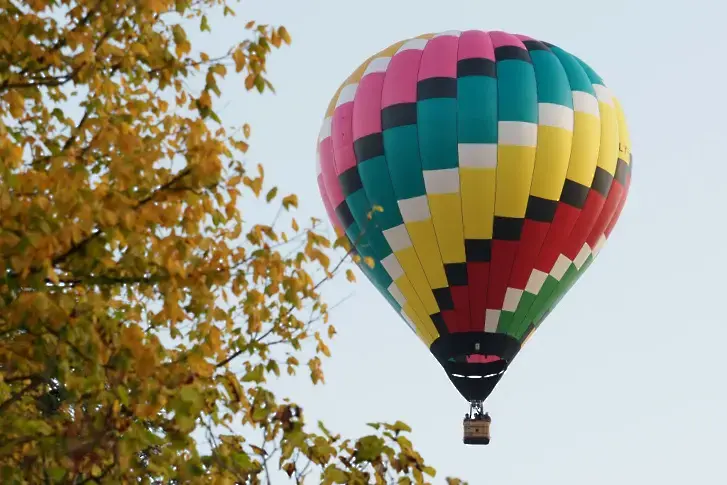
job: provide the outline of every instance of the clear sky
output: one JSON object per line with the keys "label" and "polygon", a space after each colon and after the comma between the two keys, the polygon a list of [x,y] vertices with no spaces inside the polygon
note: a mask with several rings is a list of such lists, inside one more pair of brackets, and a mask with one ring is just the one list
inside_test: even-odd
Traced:
{"label": "clear sky", "polygon": [[723,61],[727,41],[724,29],[727,7],[719,0],[663,1],[506,0],[419,0],[257,0],[236,7],[241,20],[228,21],[204,40],[211,48],[239,38],[238,22],[252,18],[288,27],[294,44],[272,55],[269,70],[278,95],[250,96],[230,84],[225,89],[224,121],[253,124],[252,159],[263,162],[270,177],[285,190],[299,193],[305,214],[326,218],[316,185],[315,144],[324,111],[337,86],[368,56],[396,41],[423,33],[475,28],[520,33],[559,45],[592,65],[623,104],[631,132],[635,174],[626,208],[608,244],[588,271],[521,352],[485,406],[493,417],[493,441],[489,447],[465,447],[461,442],[461,420],[467,406],[430,353],[362,275],[355,287],[336,280],[326,291],[331,303],[354,292],[331,316],[340,333],[332,345],[333,357],[325,361],[327,385],[314,387],[301,380],[284,380],[275,389],[304,405],[311,424],[323,416],[331,429],[352,436],[367,432],[366,421],[402,419],[414,427],[413,440],[428,461],[438,469],[437,484],[451,474],[478,485],[722,484],[727,483],[727,472],[723,466],[727,425],[727,385],[724,343],[727,338],[724,293],[725,254],[727,173],[724,144],[726,101],[719,86],[727,76]]}

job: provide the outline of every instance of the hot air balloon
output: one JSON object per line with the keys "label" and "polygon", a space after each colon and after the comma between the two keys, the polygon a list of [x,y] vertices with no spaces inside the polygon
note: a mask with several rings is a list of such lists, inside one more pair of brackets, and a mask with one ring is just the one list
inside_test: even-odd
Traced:
{"label": "hot air balloon", "polygon": [[505,32],[469,30],[428,34],[398,42],[366,60],[342,83],[327,108],[317,144],[317,181],[327,213],[339,235],[345,235],[359,257],[359,268],[437,359],[456,389],[471,404],[464,420],[464,443],[488,444],[490,416],[484,413],[484,403],[522,347],[602,249],[623,209],[629,187],[632,162],[629,136],[622,108],[598,74],[581,59],[552,44]]}

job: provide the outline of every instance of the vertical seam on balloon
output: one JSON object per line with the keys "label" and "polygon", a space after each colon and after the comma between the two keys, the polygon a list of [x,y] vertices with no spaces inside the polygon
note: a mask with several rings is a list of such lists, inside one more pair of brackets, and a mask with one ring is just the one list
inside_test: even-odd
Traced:
{"label": "vertical seam on balloon", "polygon": [[[497,116],[495,125],[496,127],[496,143],[494,183],[493,191],[492,220],[491,243],[491,251],[490,264],[488,274],[487,299],[489,299],[489,294],[492,290],[493,274],[492,270],[494,261],[495,231],[494,233],[495,226],[498,180],[497,174],[499,169],[500,129],[500,111],[501,105],[499,97],[500,93],[499,82],[499,73],[497,56],[495,43],[489,31],[484,31],[490,40],[493,50],[495,77],[495,96]],[[485,305],[485,320],[483,328],[484,333],[487,323],[487,314],[490,309],[486,300]],[[499,325],[499,315],[498,317],[498,327]],[[497,332],[497,326],[494,331]]]}
{"label": "vertical seam on balloon", "polygon": [[[514,320],[510,327],[513,333],[524,325],[527,325],[527,321],[533,306],[539,295],[535,295],[535,297],[531,303],[527,305],[527,309],[523,311],[523,317],[519,320]],[[573,97],[573,87],[568,72],[557,54],[551,49],[555,58],[562,68],[564,72],[571,98]],[[571,141],[571,148],[568,161],[568,165],[566,167],[566,175],[564,179],[563,186],[564,186],[567,179],[567,173],[573,158],[573,145]],[[544,242],[545,242],[553,229],[553,223],[550,224],[544,238]],[[544,243],[540,248],[535,258],[536,262],[540,257],[543,250]],[[573,136],[575,136],[575,104],[573,104],[573,113],[574,123]],[[535,270],[535,266],[530,272],[528,279],[530,278]],[[558,203],[560,204],[560,199]]]}
{"label": "vertical seam on balloon", "polygon": [[[338,172],[336,152],[333,136],[334,129],[335,115],[338,108],[334,103],[334,108],[331,117],[331,134],[333,167],[336,183],[341,184]],[[359,248],[364,246],[368,237],[364,229],[358,226],[359,233],[354,241],[349,237],[352,246],[360,253]],[[363,256],[359,254],[362,259],[362,263],[357,263],[357,265],[361,271],[371,281],[375,288],[379,286],[380,282],[375,279],[373,272],[370,277],[369,277],[363,267],[366,263],[363,260]],[[352,79],[355,72],[349,75],[342,85],[343,87],[336,97],[335,103],[338,103],[341,94],[346,87],[352,84]],[[346,204],[350,213],[350,206],[348,206],[347,196],[343,192],[343,186],[340,187],[343,197],[341,204]],[[369,64],[372,58],[370,58],[358,67],[365,70],[365,66]],[[343,226],[343,225],[339,219],[344,234],[348,237],[346,233],[348,228]],[[403,307],[397,302],[398,307],[397,311],[403,311]],[[388,288],[382,286],[380,290],[388,293]],[[372,245],[369,242],[368,246],[372,249]]]}
{"label": "vertical seam on balloon", "polygon": [[[412,240],[398,204],[399,199],[394,188],[393,180],[391,177],[391,170],[389,164],[389,160],[384,147],[384,154],[385,164],[394,195],[396,205],[394,209],[398,212],[402,220],[402,225],[412,243],[412,248],[426,280],[429,286],[430,291],[433,293],[432,283],[430,282],[425,270],[422,260]],[[383,96],[384,90],[382,87],[381,98],[379,101],[379,105],[380,117],[383,112]],[[387,68],[384,72],[384,80],[388,74],[389,65]],[[440,336],[437,329],[437,336],[432,335],[434,341]],[[419,37],[413,37],[401,44],[404,45],[405,43]],[[391,63],[396,55],[396,52],[392,54]],[[383,142],[383,126],[382,124],[382,144]],[[431,317],[431,314],[426,316]]]}
{"label": "vertical seam on balloon", "polygon": [[[580,211],[573,224],[573,225],[568,232],[568,236],[565,241],[564,246],[567,246],[574,229],[576,227],[583,216],[583,210],[585,209],[585,205]],[[596,154],[596,165],[594,168],[594,177],[595,175],[595,170],[597,166],[597,162],[600,151],[601,137],[601,131],[600,103],[595,95],[599,108],[599,123],[598,140],[599,148]],[[562,278],[552,291],[547,296],[545,301],[553,297],[553,295],[557,292],[558,288],[562,282]],[[589,84],[593,85],[591,84],[590,78],[585,70],[576,60],[575,64],[577,68],[582,70],[588,80]],[[574,57],[569,53],[561,49],[559,49],[563,54],[567,56]],[[526,315],[525,321],[532,310],[532,304]],[[590,194],[591,188],[589,185],[588,190],[588,194],[586,197],[587,201]],[[558,255],[559,259],[561,255],[565,255],[562,250]],[[572,155],[569,161],[569,167],[572,160]],[[575,117],[575,111],[574,112],[574,119]],[[540,322],[536,325],[539,326]],[[575,110],[575,104],[573,109]],[[566,275],[564,273],[563,277]],[[546,312],[548,311],[546,308]],[[570,85],[570,78],[569,83]]]}
{"label": "vertical seam on balloon", "polygon": [[[417,121],[415,125],[416,129],[418,158],[423,178],[424,175],[424,171],[420,144],[419,141],[421,139],[419,131],[419,108],[418,91],[419,75],[421,70],[423,57],[426,49],[429,44],[429,40],[422,50],[417,69],[416,79],[417,93],[415,96],[415,105],[417,112]],[[434,241],[436,245],[439,256],[440,263],[443,269],[445,268],[442,254],[437,235],[428,195],[425,183],[425,198],[428,208],[430,216],[429,221],[432,227],[434,234]],[[445,272],[445,280],[447,283],[446,289],[450,289],[449,282],[446,278],[446,270]],[[445,326],[451,333],[452,329],[445,322]],[[434,291],[432,283],[430,281],[430,288]],[[440,312],[443,310],[439,307]]]}
{"label": "vertical seam on balloon", "polygon": [[460,172],[459,145],[459,85],[457,71],[458,58],[460,45],[463,31],[457,38],[457,47],[454,54],[455,72],[454,78],[456,85],[456,95],[454,104],[455,110],[455,114],[454,118],[455,124],[455,134],[457,154],[457,171],[459,186],[458,196],[460,204],[460,218],[462,230],[462,243],[464,250],[464,263],[467,273],[467,284],[466,288],[468,316],[467,322],[457,322],[466,331],[470,331],[472,324],[471,308],[470,277],[470,273],[467,269],[466,236],[465,232],[464,209],[462,190],[462,173]]}
{"label": "vertical seam on balloon", "polygon": [[[373,244],[370,236],[371,232],[371,229],[380,229],[375,221],[373,217],[367,221],[367,227],[359,227],[362,237],[364,237],[368,240],[371,251],[376,257],[376,264],[381,265],[384,258],[378,252]],[[357,95],[361,86],[361,84],[366,76],[365,71],[369,64],[380,57],[374,56],[360,66],[363,70],[363,73],[358,81],[356,91],[351,102],[352,104],[352,111],[350,121],[351,136],[352,144],[355,143],[353,129],[353,125],[355,109],[355,104],[357,100]],[[364,191],[365,206],[372,206],[364,187],[360,188]],[[360,164],[354,152],[355,166],[356,170],[360,177],[359,165]],[[420,328],[414,323],[418,330],[426,335],[429,335],[425,327]],[[395,279],[391,276],[392,284],[394,285],[401,291]],[[421,317],[412,304],[412,310],[421,320]],[[404,305],[400,305],[400,311],[405,312]],[[383,288],[383,290],[391,293],[388,288]],[[403,276],[408,280],[408,277],[405,273]],[[394,253],[393,248],[390,253]],[[419,299],[418,295],[415,296]]]}
{"label": "vertical seam on balloon", "polygon": [[[535,147],[533,155],[533,167],[530,178],[530,183],[527,194],[528,201],[526,203],[525,213],[523,216],[523,224],[522,228],[524,231],[528,206],[530,201],[530,195],[532,190],[533,182],[537,160],[537,153],[539,142],[538,135],[539,119],[540,115],[539,108],[540,99],[538,89],[538,82],[534,62],[526,45],[524,48],[530,59],[530,64],[535,82],[535,91],[536,96],[535,100],[536,108],[536,138]],[[513,275],[513,271],[520,255],[522,248],[523,234],[521,230],[517,251],[514,257],[506,280],[507,284],[505,292],[505,298],[507,298],[507,291],[510,287],[510,283]],[[499,334],[501,320],[498,320],[498,325],[494,331]],[[504,311],[504,300],[503,303],[503,307],[501,311]]]}

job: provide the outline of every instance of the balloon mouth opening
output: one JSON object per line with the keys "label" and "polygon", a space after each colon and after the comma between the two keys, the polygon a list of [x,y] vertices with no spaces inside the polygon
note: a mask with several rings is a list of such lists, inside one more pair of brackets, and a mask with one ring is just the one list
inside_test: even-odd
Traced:
{"label": "balloon mouth opening", "polygon": [[496,362],[503,360],[500,356],[489,354],[470,353],[472,354],[466,354],[454,356],[449,358],[448,361],[452,362],[474,364],[478,363],[482,364],[486,364]]}

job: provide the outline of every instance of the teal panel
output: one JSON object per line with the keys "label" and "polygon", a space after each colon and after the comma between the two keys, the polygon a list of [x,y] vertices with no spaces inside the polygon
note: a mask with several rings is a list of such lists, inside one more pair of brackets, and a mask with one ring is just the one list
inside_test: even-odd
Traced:
{"label": "teal panel", "polygon": [[364,189],[360,189],[347,197],[346,201],[358,226],[363,229],[369,244],[375,256],[374,258],[377,262],[382,260],[392,253],[390,246],[383,235],[380,228],[376,226],[374,218],[370,219],[367,217],[372,211],[371,205],[365,193]]}
{"label": "teal panel", "polygon": [[550,51],[537,50],[529,52],[531,57],[537,82],[538,100],[541,103],[551,103],[573,108],[573,101],[570,86],[566,72],[556,56]]}
{"label": "teal panel", "polygon": [[390,176],[389,170],[385,156],[379,156],[360,163],[358,166],[359,173],[363,186],[365,192],[372,205],[379,205],[384,211],[375,213],[373,219],[377,226],[384,230],[403,224],[403,220],[396,199]]}
{"label": "teal panel", "polygon": [[450,169],[458,167],[457,128],[457,100],[453,98],[433,98],[417,102],[417,123],[421,161],[422,170]]}
{"label": "teal panel", "polygon": [[606,86],[602,78],[587,64],[579,58],[575,56],[573,56],[584,70],[590,79],[592,84],[600,84]]}
{"label": "teal panel", "polygon": [[397,200],[406,199],[424,195],[426,194],[422,172],[422,166],[419,151],[419,142],[417,125],[407,125],[389,129],[383,132],[384,147],[391,180]]}
{"label": "teal panel", "polygon": [[505,60],[497,62],[498,88],[498,121],[513,121],[538,123],[537,88],[533,65],[527,62],[519,60]]}
{"label": "teal panel", "polygon": [[595,92],[593,88],[590,80],[586,72],[576,58],[570,54],[555,46],[550,49],[557,56],[567,75],[571,91],[581,91],[586,92],[595,96]]}
{"label": "teal panel", "polygon": [[459,143],[497,143],[498,132],[497,85],[497,79],[487,76],[468,76],[458,79],[457,93],[458,137]]}
{"label": "teal panel", "polygon": [[358,222],[354,222],[346,229],[346,233],[356,248],[361,258],[370,257],[375,260],[376,264],[370,271],[372,278],[372,282],[381,290],[385,292],[392,282],[391,278],[377,259],[372,247],[369,242],[367,235],[361,233]]}

